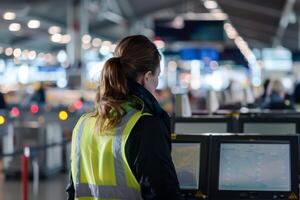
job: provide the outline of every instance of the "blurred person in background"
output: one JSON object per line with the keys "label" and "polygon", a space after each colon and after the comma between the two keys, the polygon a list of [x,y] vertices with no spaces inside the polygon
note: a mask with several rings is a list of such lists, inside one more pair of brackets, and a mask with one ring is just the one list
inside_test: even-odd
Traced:
{"label": "blurred person in background", "polygon": [[283,85],[281,81],[277,79],[271,81],[270,82],[267,88],[266,95],[264,101],[261,106],[262,109],[294,109],[294,108],[291,102],[285,98],[286,93]]}
{"label": "blurred person in background", "polygon": [[7,107],[6,101],[5,100],[4,95],[0,90],[0,109],[6,109]]}
{"label": "blurred person in background", "polygon": [[270,83],[271,82],[269,78],[268,78],[264,81],[263,86],[263,92],[261,98],[262,103],[265,99],[267,95],[267,90]]}
{"label": "blurred person in background", "polygon": [[71,154],[71,170],[70,183],[67,189],[70,199],[122,199],[133,200],[137,199],[152,200],[164,200],[168,199],[177,200],[181,199],[178,180],[171,156],[171,141],[170,120],[168,114],[162,109],[153,95],[158,83],[158,76],[160,72],[160,55],[155,45],[147,37],[140,35],[125,37],[116,47],[115,56],[106,61],[100,79],[100,85],[97,92],[94,112],[82,116],[73,130]]}
{"label": "blurred person in background", "polygon": [[40,104],[45,104],[46,102],[45,87],[43,83],[40,83],[38,88],[33,95],[32,99],[31,99],[32,101],[37,103]]}
{"label": "blurred person in background", "polygon": [[295,102],[297,109],[299,105],[300,107],[300,80],[299,80],[297,81],[296,81],[294,89],[293,96],[294,104]]}

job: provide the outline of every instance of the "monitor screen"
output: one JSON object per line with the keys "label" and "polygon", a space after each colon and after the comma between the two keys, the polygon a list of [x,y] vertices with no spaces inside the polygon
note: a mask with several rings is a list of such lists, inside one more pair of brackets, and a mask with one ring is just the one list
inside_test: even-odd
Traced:
{"label": "monitor screen", "polygon": [[283,48],[264,48],[262,52],[263,65],[265,70],[268,71],[291,71],[293,66],[292,55],[291,51],[287,49]]}
{"label": "monitor screen", "polygon": [[286,143],[272,143],[221,143],[220,150],[219,180],[218,186],[219,190],[242,191],[291,191],[291,186],[290,145]]}
{"label": "monitor screen", "polygon": [[172,159],[175,166],[176,171],[180,186],[180,189],[198,189],[199,187],[199,183],[200,161],[200,150],[201,144],[199,143],[172,143]]}
{"label": "monitor screen", "polygon": [[154,26],[155,36],[167,41],[206,41],[204,42],[211,41],[224,41],[224,36],[223,21],[215,20],[192,20],[182,19],[179,24],[177,19],[170,19],[158,19],[154,20]]}
{"label": "monitor screen", "polygon": [[259,123],[251,122],[247,122],[243,124],[243,132],[246,133],[252,133],[271,134],[295,134],[297,133],[296,126],[297,125],[296,122],[287,123],[271,122]]}
{"label": "monitor screen", "polygon": [[176,122],[175,125],[175,133],[179,133],[181,134],[188,135],[190,134],[195,135],[203,133],[209,133],[213,132],[218,133],[224,133],[228,132],[227,129],[227,123],[225,122],[200,122],[196,123],[182,122]]}

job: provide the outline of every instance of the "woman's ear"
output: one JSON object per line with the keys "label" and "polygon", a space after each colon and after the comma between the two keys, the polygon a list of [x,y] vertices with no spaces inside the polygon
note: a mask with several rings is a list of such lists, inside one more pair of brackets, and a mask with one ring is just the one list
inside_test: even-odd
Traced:
{"label": "woman's ear", "polygon": [[148,84],[151,79],[152,73],[153,72],[150,71],[146,72],[143,76],[143,85],[144,85]]}
{"label": "woman's ear", "polygon": [[152,72],[150,71],[147,72],[138,76],[137,81],[139,83],[144,86],[148,83],[151,77]]}

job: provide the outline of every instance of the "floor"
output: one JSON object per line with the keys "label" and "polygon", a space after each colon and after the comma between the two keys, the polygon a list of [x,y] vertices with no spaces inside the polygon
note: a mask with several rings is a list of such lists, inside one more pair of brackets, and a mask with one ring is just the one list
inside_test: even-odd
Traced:
{"label": "floor", "polygon": [[[33,180],[29,181],[28,190],[28,200],[63,200],[67,198],[67,196],[65,190],[68,181],[68,177],[67,175],[62,173],[55,176],[47,179],[41,180],[39,185],[38,194],[34,196],[33,191],[32,181]],[[12,179],[8,180],[5,180],[4,176],[0,174],[0,200],[21,200],[22,198],[21,181],[17,179],[12,180]]]}

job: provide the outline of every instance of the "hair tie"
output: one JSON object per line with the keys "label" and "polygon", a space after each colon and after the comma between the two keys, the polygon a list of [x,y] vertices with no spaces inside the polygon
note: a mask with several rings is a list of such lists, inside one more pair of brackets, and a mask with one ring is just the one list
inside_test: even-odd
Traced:
{"label": "hair tie", "polygon": [[121,57],[113,57],[113,59],[114,59],[120,63],[121,65]]}

